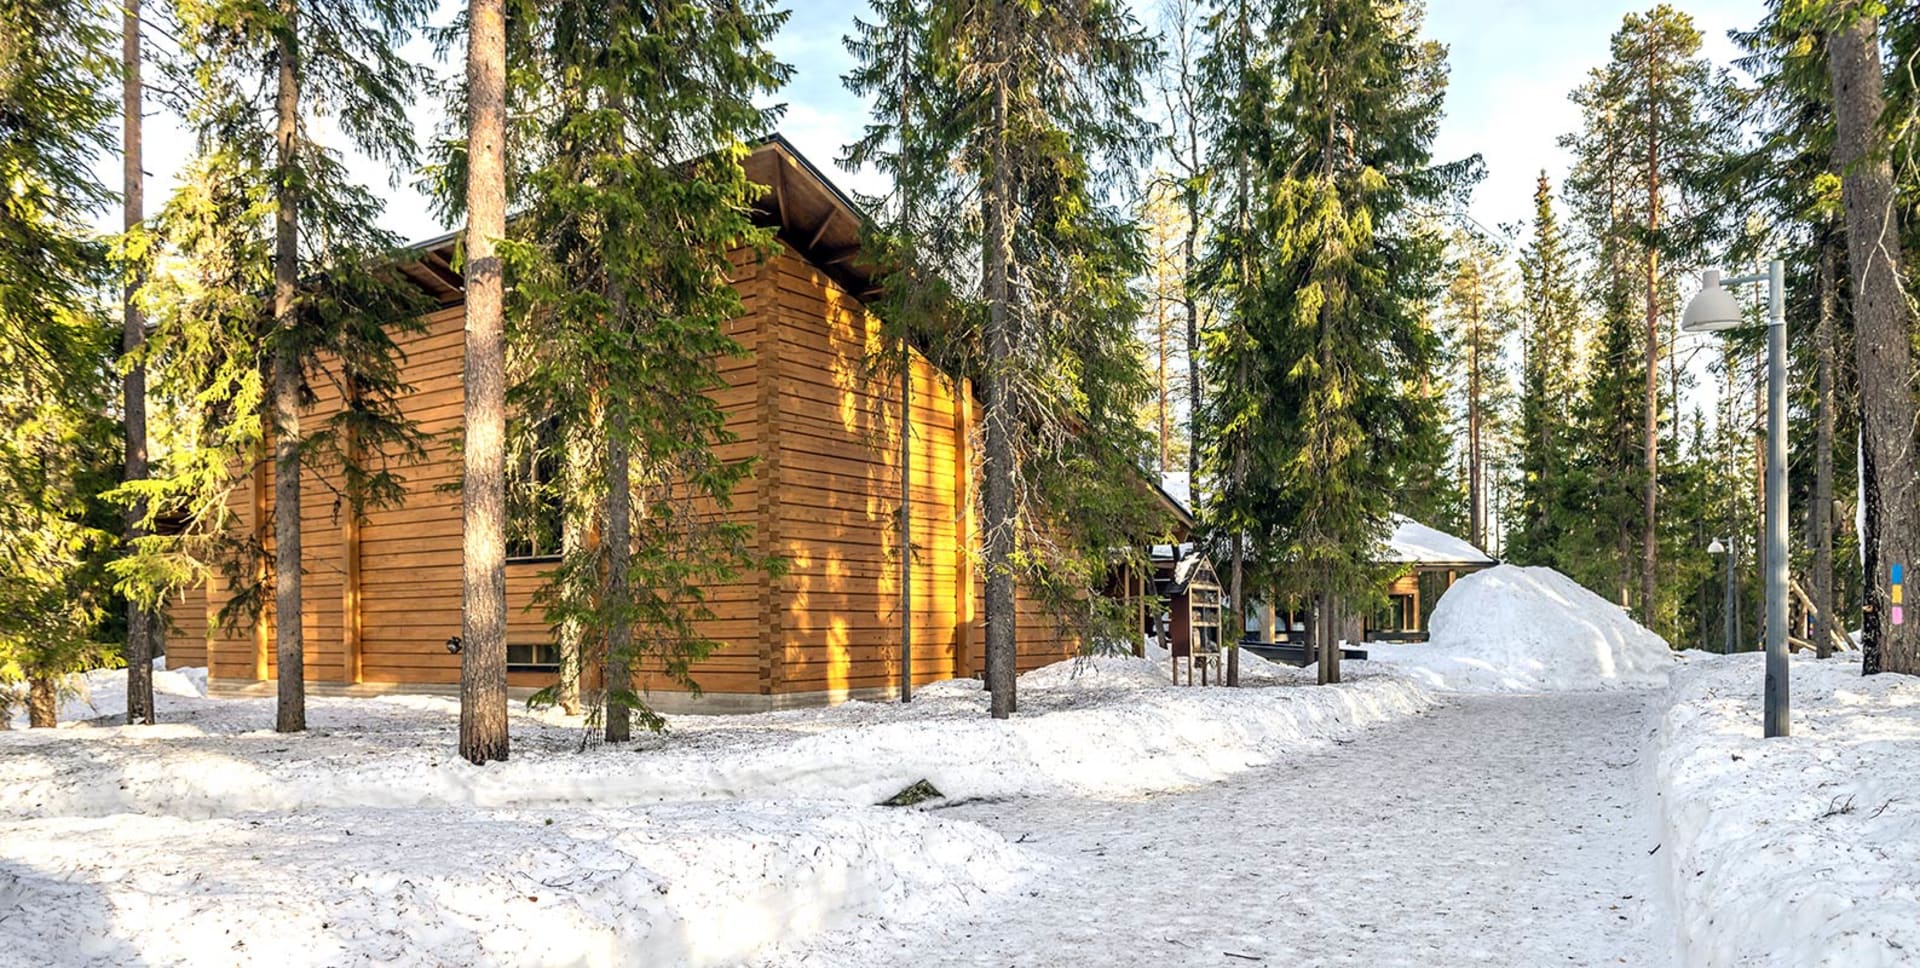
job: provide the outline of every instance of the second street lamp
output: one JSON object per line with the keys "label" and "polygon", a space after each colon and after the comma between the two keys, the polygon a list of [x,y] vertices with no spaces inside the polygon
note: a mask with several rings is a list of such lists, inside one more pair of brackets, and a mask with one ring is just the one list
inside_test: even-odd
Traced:
{"label": "second street lamp", "polygon": [[[1723,280],[1726,286],[1767,282],[1769,291],[1767,330],[1768,358],[1767,457],[1765,483],[1766,550],[1764,559],[1766,598],[1765,640],[1764,736],[1781,738],[1790,734],[1789,664],[1787,644],[1787,536],[1786,347],[1784,311],[1784,264],[1775,258],[1765,273]],[[1703,272],[1703,288],[1686,306],[1681,326],[1690,333],[1715,332],[1748,325],[1743,311],[1725,287],[1718,271]]]}

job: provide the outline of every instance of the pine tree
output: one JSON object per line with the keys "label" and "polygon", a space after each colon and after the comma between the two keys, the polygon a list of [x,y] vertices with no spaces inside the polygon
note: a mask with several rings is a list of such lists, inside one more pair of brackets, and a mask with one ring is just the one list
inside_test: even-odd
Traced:
{"label": "pine tree", "polygon": [[[1701,36],[1689,16],[1661,3],[1643,14],[1629,14],[1612,38],[1612,59],[1573,95],[1583,114],[1583,131],[1562,141],[1574,151],[1576,162],[1568,183],[1590,234],[1599,241],[1604,303],[1610,316],[1630,312],[1637,302],[1640,321],[1632,346],[1641,363],[1638,446],[1641,464],[1633,479],[1641,500],[1628,544],[1637,546],[1637,608],[1644,621],[1654,625],[1660,613],[1658,573],[1661,343],[1661,319],[1671,311],[1671,286],[1661,269],[1663,259],[1687,256],[1685,236],[1673,230],[1694,202],[1679,174],[1708,164],[1726,134],[1710,108],[1718,102],[1719,79],[1699,52]],[[1628,352],[1629,347],[1615,340],[1608,352]]]}
{"label": "pine tree", "polygon": [[1452,341],[1461,371],[1460,386],[1468,478],[1468,536],[1471,543],[1484,549],[1491,546],[1488,529],[1491,515],[1488,494],[1493,486],[1489,450],[1504,422],[1503,413],[1511,395],[1507,392],[1504,361],[1505,345],[1514,325],[1501,256],[1493,241],[1481,233],[1458,230],[1452,240],[1452,271],[1447,290]]}
{"label": "pine tree", "polygon": [[1244,346],[1215,350],[1216,371],[1246,362],[1252,376],[1241,385],[1258,390],[1258,457],[1225,484],[1223,504],[1243,508],[1252,542],[1282,596],[1311,598],[1322,682],[1338,680],[1335,618],[1370,606],[1384,575],[1374,559],[1388,527],[1390,494],[1406,478],[1432,408],[1416,390],[1432,371],[1433,333],[1423,322],[1440,264],[1441,241],[1416,220],[1414,206],[1439,199],[1471,171],[1468,165],[1435,166],[1429,156],[1445,86],[1444,50],[1419,38],[1418,10],[1367,0],[1317,0],[1276,6],[1266,47],[1275,52],[1274,74],[1288,84],[1244,87],[1239,122],[1252,163],[1247,240],[1268,240],[1248,253]]}
{"label": "pine tree", "polygon": [[[142,126],[141,33],[139,0],[123,0],[122,39],[123,127],[122,131],[124,228],[130,234],[137,232],[144,220],[144,174],[142,166]],[[140,359],[145,337],[145,321],[136,300],[140,274],[136,271],[126,285],[122,308],[122,401],[125,451],[123,481],[142,481],[147,475],[147,412],[145,363]],[[164,620],[164,615],[130,599],[127,604],[127,720],[129,724],[153,724],[152,662]],[[125,539],[131,547],[142,536],[145,510],[137,502],[125,513]]]}
{"label": "pine tree", "polygon": [[[1869,514],[1877,545],[1865,583],[1872,612],[1890,616],[1889,584],[1892,565],[1913,567],[1920,544],[1920,513],[1913,448],[1915,420],[1911,339],[1916,323],[1902,283],[1902,247],[1886,242],[1901,237],[1889,151],[1882,125],[1886,85],[1874,5],[1838,0],[1823,6],[1836,129],[1835,160],[1842,174],[1854,317],[1854,342],[1865,450],[1871,462],[1870,498],[1875,502]],[[1883,670],[1920,675],[1920,623],[1881,624],[1877,657]],[[1867,672],[1879,671],[1868,656]]]}

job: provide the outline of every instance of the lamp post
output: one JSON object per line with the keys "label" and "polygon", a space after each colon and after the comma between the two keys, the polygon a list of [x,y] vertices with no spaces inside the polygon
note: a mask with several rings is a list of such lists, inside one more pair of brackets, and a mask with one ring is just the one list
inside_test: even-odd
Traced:
{"label": "lamp post", "polygon": [[1716,556],[1727,555],[1725,571],[1725,589],[1723,601],[1723,640],[1722,655],[1730,654],[1735,650],[1736,632],[1736,592],[1733,573],[1737,563],[1737,555],[1732,539],[1714,538],[1707,549],[1710,554]]}
{"label": "lamp post", "polygon": [[[1784,263],[1777,259],[1771,261],[1766,273],[1725,279],[1725,285],[1768,283],[1768,453],[1765,482],[1766,553],[1764,558],[1766,595],[1764,713],[1764,735],[1768,738],[1790,735],[1789,667],[1787,647],[1787,532],[1786,483],[1787,461],[1786,430],[1786,349],[1784,310]],[[1690,333],[1716,332],[1747,325],[1739,305],[1724,287],[1718,270],[1707,270],[1702,277],[1703,289],[1686,305],[1681,326]]]}

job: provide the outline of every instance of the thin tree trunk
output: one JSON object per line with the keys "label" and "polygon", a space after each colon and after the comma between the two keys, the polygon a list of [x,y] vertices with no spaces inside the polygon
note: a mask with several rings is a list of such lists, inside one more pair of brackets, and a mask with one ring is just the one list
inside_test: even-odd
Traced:
{"label": "thin tree trunk", "polygon": [[[1863,438],[1859,447],[1859,459],[1861,463],[1861,496],[1863,515],[1861,540],[1863,574],[1869,576],[1878,575],[1882,558],[1880,552],[1878,478],[1874,465],[1873,449],[1866,446]],[[1864,592],[1861,636],[1862,670],[1864,675],[1874,675],[1883,671],[1881,646],[1886,617],[1870,588]],[[1864,427],[1864,406],[1858,418]]]}
{"label": "thin tree trunk", "polygon": [[[1892,567],[1913,567],[1920,542],[1914,457],[1915,421],[1910,340],[1914,321],[1902,290],[1901,259],[1891,168],[1880,132],[1884,78],[1875,17],[1856,16],[1853,23],[1830,37],[1829,54],[1837,127],[1836,158],[1843,172],[1843,197],[1849,236],[1848,262],[1853,274],[1854,342],[1866,445],[1873,459],[1879,562],[1864,579],[1868,600],[1882,617],[1880,659],[1885,671],[1920,675],[1920,623],[1897,622],[1889,591]],[[1859,5],[1847,2],[1842,8],[1857,14]]]}
{"label": "thin tree trunk", "polygon": [[[1657,620],[1657,543],[1659,376],[1658,234],[1661,214],[1659,156],[1658,99],[1649,97],[1649,135],[1647,165],[1648,215],[1648,238],[1645,262],[1645,303],[1647,348],[1644,417],[1644,468],[1640,582],[1642,621],[1651,629]],[[1651,30],[1648,37],[1649,91],[1658,90],[1658,59]]]}
{"label": "thin tree trunk", "polygon": [[29,681],[29,691],[28,706],[30,728],[54,728],[57,724],[58,696],[58,678],[43,676],[34,676]]}
{"label": "thin tree trunk", "polygon": [[[142,145],[142,104],[140,0],[123,0],[123,196],[125,229],[132,233],[144,220]],[[145,341],[144,320],[135,300],[143,280],[137,276],[128,282],[123,299],[122,350],[128,361],[122,383],[125,449],[123,479],[130,484],[148,477],[146,382],[145,365],[138,358]],[[162,615],[128,599],[128,628],[126,652],[128,676],[126,717],[129,724],[155,723],[152,671],[157,626],[164,620]],[[130,548],[143,536],[147,504],[143,499],[131,504],[125,515],[125,538]]]}
{"label": "thin tree trunk", "polygon": [[278,693],[276,731],[297,732],[306,729],[304,703],[304,657],[302,583],[300,389],[302,379],[295,298],[298,275],[298,204],[296,177],[299,98],[299,68],[294,36],[298,15],[296,0],[280,0],[280,13],[287,23],[278,39],[278,86],[276,100],[276,204],[274,278],[274,315],[277,340],[272,357],[274,452],[275,617]]}
{"label": "thin tree trunk", "polygon": [[1468,356],[1469,360],[1468,416],[1469,478],[1468,484],[1470,507],[1469,535],[1471,544],[1477,547],[1485,548],[1485,520],[1484,471],[1482,455],[1481,434],[1482,391],[1480,358],[1481,328],[1478,280],[1476,278],[1470,305]]}
{"label": "thin tree trunk", "polygon": [[1838,300],[1838,248],[1831,226],[1821,231],[1820,247],[1818,309],[1815,335],[1817,359],[1816,394],[1815,486],[1812,504],[1813,554],[1811,582],[1814,611],[1812,633],[1817,655],[1825,659],[1833,651],[1833,441],[1835,430],[1834,344],[1833,333]]}
{"label": "thin tree trunk", "polygon": [[985,509],[987,583],[985,602],[988,687],[992,692],[991,712],[994,718],[1006,718],[1014,712],[1017,652],[1016,605],[1012,561],[1014,537],[1014,423],[1008,383],[1014,363],[1010,279],[1012,248],[1010,161],[1006,144],[1009,128],[1006,84],[1000,80],[995,86],[989,140],[990,179],[982,210],[985,226],[984,269],[988,307],[985,424]]}
{"label": "thin tree trunk", "polygon": [[625,742],[632,738],[629,695],[632,689],[632,630],[627,611],[631,565],[631,467],[626,417],[618,402],[608,408],[606,419],[606,532],[607,560],[602,608],[611,609],[616,617],[607,629],[607,699],[605,711],[605,737],[608,742]]}
{"label": "thin tree trunk", "polygon": [[467,77],[469,85],[467,219],[464,245],[466,297],[464,376],[463,513],[463,580],[460,755],[476,765],[509,757],[506,675],[505,522],[505,370],[502,263],[494,245],[505,233],[505,49],[503,0],[470,0]]}
{"label": "thin tree trunk", "polygon": [[899,456],[901,470],[899,530],[898,541],[901,556],[899,602],[901,621],[899,697],[901,702],[910,702],[912,698],[913,665],[912,661],[913,627],[912,568],[913,562],[911,498],[912,465],[911,458],[912,414],[912,358],[908,341],[902,336],[900,357],[902,397],[900,405],[900,433]]}
{"label": "thin tree trunk", "polygon": [[[562,558],[571,562],[586,548],[591,524],[591,511],[578,497],[586,492],[581,480],[590,472],[586,469],[594,459],[588,436],[580,427],[562,427],[565,468],[562,478],[566,481],[561,540]],[[556,702],[568,715],[579,715],[582,709],[581,688],[584,648],[584,627],[578,619],[568,618],[558,629],[557,640],[560,653],[560,670]]]}

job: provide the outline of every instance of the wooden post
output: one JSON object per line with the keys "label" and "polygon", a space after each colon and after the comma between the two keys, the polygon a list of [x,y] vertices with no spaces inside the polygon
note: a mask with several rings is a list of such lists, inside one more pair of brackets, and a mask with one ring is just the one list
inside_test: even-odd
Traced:
{"label": "wooden post", "polygon": [[[344,561],[344,576],[342,584],[342,634],[343,656],[342,681],[347,684],[357,684],[363,681],[362,639],[363,629],[361,602],[362,590],[361,567],[361,509],[349,500],[342,526],[342,549]],[[346,432],[345,444],[351,460],[359,460],[360,444],[356,433],[350,427]],[[349,379],[347,398],[349,406],[357,401],[357,392]]]}
{"label": "wooden post", "polygon": [[[256,455],[255,468],[251,478],[251,511],[254,536],[261,552],[255,566],[254,577],[256,583],[263,583],[267,580],[266,527],[268,508],[268,490],[265,478],[269,464],[264,459],[264,442]],[[271,646],[271,627],[268,620],[266,607],[264,603],[254,623],[254,680],[265,681],[269,678],[269,650]],[[276,614],[273,621],[279,621],[281,617]]]}
{"label": "wooden post", "polygon": [[954,649],[954,676],[960,677],[973,675],[973,656],[974,586],[972,548],[975,532],[975,516],[971,480],[971,433],[973,422],[971,381],[962,377],[955,385],[955,466],[956,562],[955,569],[956,607]]}
{"label": "wooden post", "polygon": [[1420,572],[1416,569],[1413,573],[1412,616],[1413,631],[1424,631],[1425,627],[1421,596]]}
{"label": "wooden post", "polygon": [[361,604],[362,589],[361,566],[361,524],[358,514],[349,509],[343,528],[343,553],[345,561],[345,574],[342,586],[343,683],[356,684],[363,682],[363,620]]}
{"label": "wooden post", "polygon": [[1273,597],[1270,591],[1262,603],[1261,616],[1261,635],[1264,642],[1270,645],[1276,641],[1276,611],[1272,601]]}

